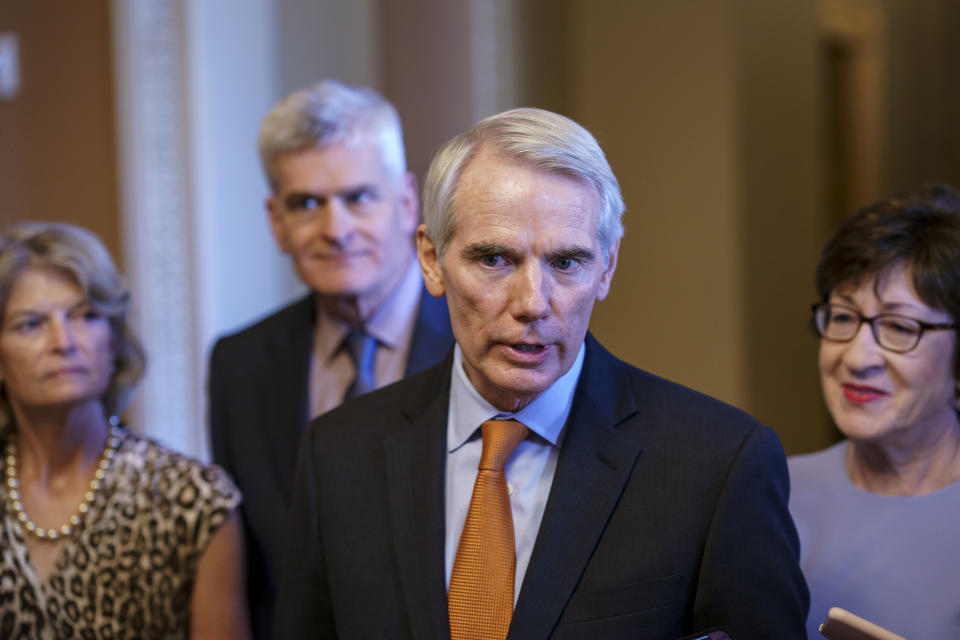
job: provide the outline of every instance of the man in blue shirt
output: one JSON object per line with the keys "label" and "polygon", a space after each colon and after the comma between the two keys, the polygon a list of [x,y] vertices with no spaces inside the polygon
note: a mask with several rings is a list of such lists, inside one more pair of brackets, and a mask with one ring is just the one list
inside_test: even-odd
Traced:
{"label": "man in blue shirt", "polygon": [[279,602],[278,637],[421,638],[672,638],[722,627],[736,638],[803,638],[809,598],[798,565],[797,535],[786,509],[788,486],[783,452],[775,434],[736,409],[614,359],[587,331],[593,305],[607,296],[617,264],[624,206],[617,181],[590,132],[563,116],[536,109],[516,109],[486,119],[442,147],[433,160],[424,189],[424,223],[418,230],[418,256],[429,293],[446,297],[457,347],[443,364],[313,421],[300,452],[290,525],[291,545]]}
{"label": "man in blue shirt", "polygon": [[339,405],[344,400],[436,364],[453,346],[445,303],[426,294],[411,241],[419,216],[416,180],[406,167],[400,120],[392,105],[372,89],[350,87],[328,80],[292,93],[272,108],[263,121],[258,140],[260,156],[271,190],[266,202],[269,224],[279,249],[290,256],[297,275],[309,290],[307,295],[245,329],[218,341],[211,356],[209,387],[211,440],[214,460],[230,472],[245,496],[241,508],[246,530],[250,608],[256,637],[267,637],[271,622],[298,442],[309,419]]}

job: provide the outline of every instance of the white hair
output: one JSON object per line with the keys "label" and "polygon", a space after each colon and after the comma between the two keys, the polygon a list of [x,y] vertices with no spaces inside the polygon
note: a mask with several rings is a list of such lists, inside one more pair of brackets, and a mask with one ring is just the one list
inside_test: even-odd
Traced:
{"label": "white hair", "polygon": [[483,148],[489,148],[534,169],[566,176],[594,187],[600,203],[597,233],[604,264],[608,263],[610,249],[623,235],[622,217],[625,207],[618,183],[601,148],[590,132],[569,118],[541,109],[521,108],[507,111],[482,120],[471,130],[452,139],[436,152],[425,179],[422,209],[427,233],[437,247],[438,257],[442,258],[455,231],[456,219],[454,212],[458,182],[468,162]]}
{"label": "white hair", "polygon": [[379,146],[385,168],[391,176],[398,177],[406,172],[405,153],[400,119],[393,105],[374,90],[366,87],[350,87],[334,80],[326,80],[294,92],[275,105],[264,118],[258,137],[258,149],[262,166],[272,188],[276,189],[276,180],[273,170],[274,161],[281,154],[300,152],[315,147],[321,148],[340,143],[351,144],[361,140],[374,142]]}

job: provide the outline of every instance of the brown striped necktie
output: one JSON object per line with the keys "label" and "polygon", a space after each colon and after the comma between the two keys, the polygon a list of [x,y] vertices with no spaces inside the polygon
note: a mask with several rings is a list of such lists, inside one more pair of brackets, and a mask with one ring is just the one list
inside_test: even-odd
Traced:
{"label": "brown striped necktie", "polygon": [[529,433],[528,427],[514,420],[488,420],[482,426],[483,445],[481,458],[470,504],[454,562],[448,596],[448,610],[452,640],[502,640],[508,633],[513,610],[516,559],[513,523],[504,470],[505,463],[515,448]]}

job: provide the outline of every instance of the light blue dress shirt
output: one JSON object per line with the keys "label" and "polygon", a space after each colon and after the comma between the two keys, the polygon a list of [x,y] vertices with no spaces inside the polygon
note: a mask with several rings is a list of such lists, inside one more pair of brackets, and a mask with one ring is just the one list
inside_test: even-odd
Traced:
{"label": "light blue dress shirt", "polygon": [[463,368],[463,356],[458,344],[454,351],[447,433],[447,459],[445,479],[445,554],[446,584],[449,589],[454,560],[471,498],[482,450],[481,424],[490,419],[516,419],[532,430],[527,439],[520,443],[506,463],[505,471],[510,497],[516,545],[516,565],[514,599],[516,603],[536,539],[556,468],[563,431],[572,404],[574,392],[583,366],[585,347],[582,343],[575,361],[569,370],[528,405],[516,413],[502,413],[482,397],[469,380]]}

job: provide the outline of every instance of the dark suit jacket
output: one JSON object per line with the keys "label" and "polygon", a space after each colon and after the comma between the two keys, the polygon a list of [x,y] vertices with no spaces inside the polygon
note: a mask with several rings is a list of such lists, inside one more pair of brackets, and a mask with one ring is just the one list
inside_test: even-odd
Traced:
{"label": "dark suit jacket", "polygon": [[[250,327],[218,341],[212,351],[209,379],[209,416],[213,458],[230,473],[243,493],[242,511],[246,532],[249,596],[255,635],[260,638],[268,638],[284,541],[288,507],[290,502],[297,448],[308,420],[309,372],[316,314],[314,299],[311,294]],[[441,361],[453,345],[446,300],[433,298],[423,289],[406,369],[407,374],[418,372]]]}
{"label": "dark suit jacket", "polygon": [[[702,629],[724,627],[736,640],[802,638],[810,598],[798,564],[799,542],[787,509],[788,479],[783,451],[775,434],[739,410],[620,362],[588,335],[585,365],[576,392],[542,523],[514,613],[509,639],[570,638],[674,638]],[[311,423],[301,447],[291,511],[289,546],[275,627],[279,638],[392,638],[440,639],[448,637],[444,564],[444,468],[451,357],[443,365],[347,404]]]}

